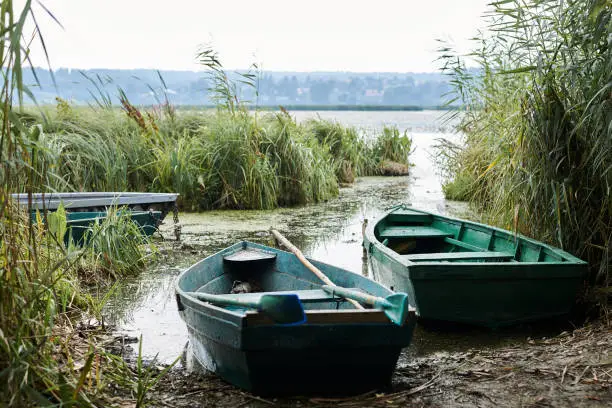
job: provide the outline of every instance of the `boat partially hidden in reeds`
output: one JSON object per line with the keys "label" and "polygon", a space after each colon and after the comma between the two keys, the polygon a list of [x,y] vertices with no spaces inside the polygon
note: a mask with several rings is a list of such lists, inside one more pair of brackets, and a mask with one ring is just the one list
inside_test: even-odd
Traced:
{"label": "boat partially hidden in reeds", "polygon": [[[297,394],[353,394],[389,386],[401,350],[410,344],[416,318],[413,310],[407,313],[402,321],[393,323],[381,307],[358,309],[344,298],[323,289],[330,290],[294,254],[250,242],[240,242],[194,264],[180,275],[176,288],[178,309],[187,326],[193,355],[204,368],[217,374],[230,383],[260,395]],[[388,298],[398,295],[369,278],[311,259],[314,265],[337,285],[380,298]],[[287,301],[286,305],[264,309],[272,300]]]}
{"label": "boat partially hidden in reeds", "polygon": [[[85,242],[85,238],[89,230],[90,232],[95,222],[101,223],[105,221],[108,216],[108,212],[66,212],[66,220],[67,232],[65,235],[64,240],[67,246],[70,240],[77,245],[81,245]],[[157,230],[163,219],[162,211],[128,211],[127,214],[132,222],[138,226],[141,233],[146,236],[150,236]],[[122,214],[119,210],[118,215]]]}
{"label": "boat partially hidden in reeds", "polygon": [[61,205],[67,211],[76,212],[80,211],[87,212],[104,211],[110,207],[123,207],[139,211],[153,210],[160,211],[165,215],[172,210],[178,197],[177,193],[122,192],[121,192],[73,192],[69,193],[35,193],[30,196],[24,193],[16,194],[12,194],[12,198],[19,206],[24,207],[31,201],[31,209],[41,211],[45,210],[54,211]]}
{"label": "boat partially hidden in reeds", "polygon": [[391,289],[407,293],[420,318],[495,327],[564,315],[570,312],[582,287],[586,273],[587,263],[562,250],[511,232],[485,225],[420,211],[406,205],[398,205],[366,228],[363,244],[366,249],[374,278]]}
{"label": "boat partially hidden in reeds", "polygon": [[110,210],[115,210],[119,213],[129,213],[130,219],[139,226],[142,234],[146,236],[152,235],[162,223],[168,212],[176,210],[177,193],[109,192],[76,192],[74,193],[37,193],[30,195],[24,193],[12,195],[12,199],[22,208],[30,207],[32,219],[46,221],[46,213],[57,211],[60,207],[65,211],[67,232],[64,237],[66,245],[71,241],[79,246],[84,243],[86,234],[96,222],[103,222],[107,217]]}

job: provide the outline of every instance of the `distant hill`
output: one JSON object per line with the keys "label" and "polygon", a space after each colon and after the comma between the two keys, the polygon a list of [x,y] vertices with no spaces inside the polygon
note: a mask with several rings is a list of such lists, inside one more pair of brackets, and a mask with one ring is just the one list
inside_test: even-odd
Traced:
{"label": "distant hill", "polygon": [[[444,94],[450,90],[447,78],[439,73],[363,73],[341,72],[262,72],[259,77],[258,96],[249,88],[244,87],[240,90],[242,99],[261,106],[275,106],[282,105],[299,106],[326,105],[409,106],[432,107],[444,105]],[[166,94],[172,103],[179,105],[212,105],[208,89],[211,85],[207,72],[181,71],[161,71],[142,69],[127,70],[105,69],[79,70],[62,68],[53,71],[53,77],[47,69],[35,68],[35,72],[41,86],[36,85],[34,74],[29,70],[24,73],[25,79],[39,104],[54,103],[56,95],[75,104],[88,104],[100,102],[106,99],[118,104],[118,88],[122,89],[134,105],[153,105],[165,99],[160,74],[166,86]]]}

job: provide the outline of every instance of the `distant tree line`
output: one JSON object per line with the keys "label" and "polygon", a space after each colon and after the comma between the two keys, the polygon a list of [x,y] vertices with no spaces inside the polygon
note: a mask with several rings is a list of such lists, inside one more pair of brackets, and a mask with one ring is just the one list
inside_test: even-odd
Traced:
{"label": "distant tree line", "polygon": [[[257,92],[247,87],[238,90],[242,100],[249,101],[251,105],[266,106],[288,105],[293,106],[351,106],[392,107],[396,106],[417,107],[436,107],[444,104],[444,96],[449,90],[448,78],[438,73],[361,73],[339,72],[260,72],[257,83]],[[52,72],[36,67],[35,73],[41,85],[29,87],[39,104],[54,103],[57,96],[74,104],[89,104],[108,99],[117,104],[118,89],[122,90],[132,103],[139,105],[152,105],[167,100],[176,105],[212,105],[208,90],[212,84],[206,71],[161,71],[140,69],[128,70],[101,69],[81,70],[60,68]],[[33,71],[26,71],[25,83],[36,84]]]}

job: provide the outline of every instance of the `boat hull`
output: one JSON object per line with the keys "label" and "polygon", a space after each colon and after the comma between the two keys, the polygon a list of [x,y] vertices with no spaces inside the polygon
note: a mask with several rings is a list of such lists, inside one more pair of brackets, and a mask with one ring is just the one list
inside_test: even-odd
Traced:
{"label": "boat hull", "polygon": [[[100,211],[104,211],[109,207],[126,207],[138,211],[154,210],[159,211],[165,214],[172,210],[178,197],[177,193],[152,193],[130,192],[77,192],[73,193],[36,193],[31,195],[31,206],[32,210],[47,210],[54,211],[61,205],[68,211],[86,211],[91,212]],[[12,194],[12,199],[21,206],[27,206],[30,198],[27,194]]]}
{"label": "boat hull", "polygon": [[[377,237],[376,225],[386,222],[384,216],[367,230],[364,242],[374,279],[394,290],[406,292],[420,319],[463,323],[494,328],[525,322],[567,315],[572,311],[578,294],[582,288],[587,264],[558,249],[490,227],[435,215],[433,224],[439,229],[450,232],[449,241],[456,243],[459,233],[452,228],[462,222],[462,233],[471,228],[483,232],[487,230],[499,243],[489,238],[486,245],[496,245],[498,250],[507,251],[515,257],[505,261],[484,259],[468,259],[464,261],[432,261],[437,254],[412,255],[412,259],[432,258],[424,261],[409,261],[410,256],[400,255]],[[532,260],[521,260],[516,247],[517,243],[524,246],[544,248],[547,252],[559,257],[559,261],[537,261],[544,255],[534,255]],[[466,256],[473,252],[467,251],[455,256]],[[440,226],[448,220],[449,228]],[[431,247],[422,246],[424,251],[430,251]],[[418,248],[418,243],[412,243],[412,248]],[[396,248],[402,246],[396,242]],[[506,248],[501,247],[509,242]]]}
{"label": "boat hull", "polygon": [[[571,268],[558,275],[554,267],[539,267],[537,271],[530,271],[518,266],[495,271],[485,264],[478,267],[450,266],[427,267],[427,272],[436,277],[419,274],[421,268],[396,265],[383,255],[374,250],[368,254],[374,278],[395,290],[408,293],[420,319],[463,323],[494,328],[543,319],[567,315],[573,309],[576,297],[583,284],[582,272],[577,268]],[[557,276],[550,276],[549,272]]]}
{"label": "boat hull", "polygon": [[[190,325],[189,338],[195,358],[206,369],[215,373],[236,386],[260,395],[328,394],[345,395],[357,394],[376,389],[388,388],[401,350],[406,344],[406,340],[391,342],[384,341],[384,335],[396,336],[398,332],[386,333],[377,329],[370,338],[363,338],[363,327],[356,325],[339,328],[327,325],[290,328],[247,330],[233,337],[237,342],[232,344],[210,335],[211,331],[219,331],[220,321],[215,321],[198,329]],[[362,338],[358,345],[346,339]],[[405,338],[409,338],[410,334],[406,333]],[[190,317],[184,319],[189,322]]]}
{"label": "boat hull", "polygon": [[[307,322],[300,325],[278,325],[254,312],[240,314],[206,303],[199,302],[185,295],[185,291],[197,288],[210,281],[207,287],[218,285],[230,271],[222,260],[223,251],[191,267],[192,271],[199,268],[206,277],[184,271],[177,285],[177,300],[180,314],[187,326],[192,350],[196,359],[204,368],[217,374],[234,385],[260,395],[334,394],[347,395],[388,387],[401,350],[410,344],[415,323],[414,311],[410,313],[407,319],[401,326],[391,323],[381,311],[372,309],[363,311],[351,309],[344,302],[338,310],[316,309],[306,310]],[[241,243],[225,250],[230,252],[244,246],[274,251],[277,257],[273,264],[248,267],[249,275],[260,275],[263,283],[271,283],[280,290],[301,290],[318,288],[322,283],[298,261],[293,254],[250,243]],[[393,293],[368,278],[325,264],[311,261],[339,285],[363,289],[378,296],[385,296]]]}
{"label": "boat hull", "polygon": [[[66,215],[67,232],[64,240],[67,246],[71,238],[76,245],[82,245],[85,240],[85,233],[90,230],[96,221],[101,222],[106,218],[107,212],[68,212]],[[163,220],[163,213],[160,211],[129,211],[130,219],[139,226],[143,235],[150,236],[156,231]]]}

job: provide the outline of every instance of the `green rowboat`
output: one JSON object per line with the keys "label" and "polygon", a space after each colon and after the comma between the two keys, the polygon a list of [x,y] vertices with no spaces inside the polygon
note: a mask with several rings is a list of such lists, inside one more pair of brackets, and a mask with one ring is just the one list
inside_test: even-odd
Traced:
{"label": "green rowboat", "polygon": [[420,318],[496,327],[568,314],[572,309],[586,273],[587,263],[562,250],[511,232],[485,225],[429,213],[401,205],[391,209],[388,213],[367,227],[363,244],[366,249],[374,278],[391,289],[407,293]]}
{"label": "green rowboat", "polygon": [[[216,373],[227,381],[239,387],[261,395],[328,393],[337,394],[354,394],[388,386],[401,350],[410,344],[416,316],[412,310],[400,325],[391,322],[383,310],[378,308],[356,309],[343,298],[322,289],[323,282],[302,264],[294,254],[261,245],[245,242],[240,242],[201,261],[184,271],[179,277],[176,288],[178,310],[188,329],[191,348],[198,362],[205,368]],[[264,313],[251,308],[227,305],[232,299],[255,304],[267,295],[297,295],[303,307],[306,320],[300,324],[280,324]],[[337,285],[384,298],[394,294],[389,289],[363,276],[319,262],[310,261]],[[224,303],[214,304],[200,299],[193,292],[202,293],[225,299]],[[251,288],[247,293],[231,294],[233,288]]]}
{"label": "green rowboat", "polygon": [[[86,231],[90,230],[96,221],[101,222],[107,217],[107,212],[67,212],[66,217],[67,231],[65,237],[66,245],[71,237],[74,244],[81,245],[84,243]],[[143,235],[150,236],[157,230],[163,219],[161,211],[128,211],[131,220],[139,226]]]}
{"label": "green rowboat", "polygon": [[34,193],[30,195],[24,193],[16,194],[12,194],[12,198],[19,206],[24,207],[31,206],[32,210],[46,211],[50,210],[53,211],[61,206],[68,211],[78,212],[83,211],[93,212],[98,211],[103,211],[110,207],[125,207],[135,211],[146,211],[150,210],[161,211],[165,214],[174,209],[178,194],[174,193],[125,192],[88,192],[54,193]]}
{"label": "green rowboat", "polygon": [[[101,222],[108,216],[105,210],[100,212],[66,212],[66,225],[67,229],[63,239],[67,246],[71,240],[76,245],[83,245],[86,232],[90,230],[96,221]],[[139,226],[143,235],[150,236],[156,231],[163,220],[163,211],[134,211],[126,210],[130,215],[130,219]],[[37,216],[33,211],[32,216],[33,221],[36,222]],[[45,215],[41,214],[42,219],[45,223]]]}

